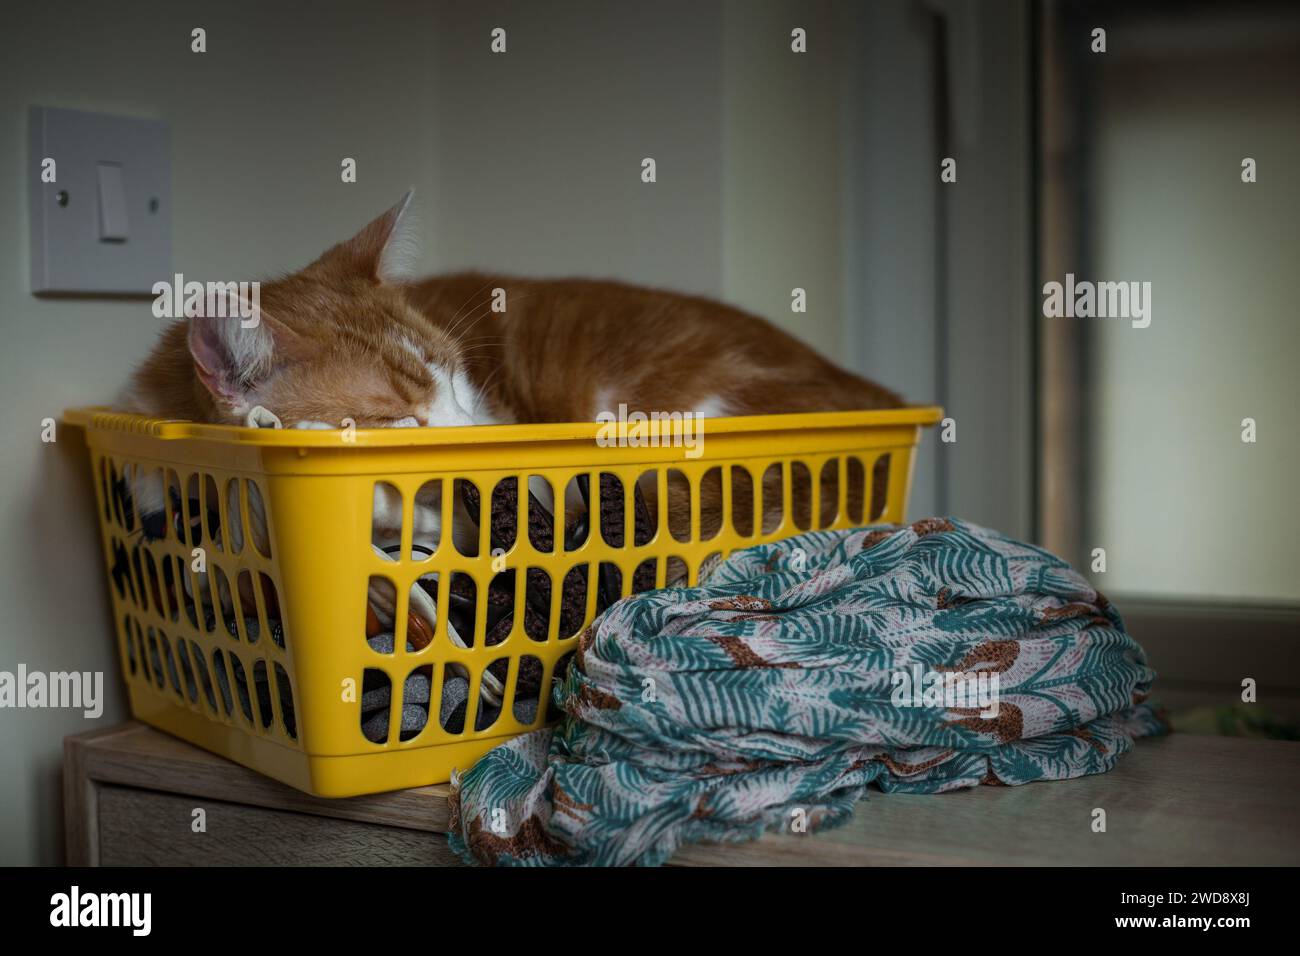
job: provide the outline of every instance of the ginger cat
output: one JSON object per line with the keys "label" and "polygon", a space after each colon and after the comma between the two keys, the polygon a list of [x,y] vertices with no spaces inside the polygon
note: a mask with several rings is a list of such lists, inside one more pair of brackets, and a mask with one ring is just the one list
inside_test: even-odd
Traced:
{"label": "ginger cat", "polygon": [[[403,272],[409,241],[408,193],[401,202],[295,274],[261,284],[255,327],[224,317],[174,321],[133,376],[117,406],[153,417],[242,425],[271,424],[302,428],[334,428],[350,417],[358,427],[441,427],[479,424],[590,421],[624,403],[632,410],[696,412],[711,417],[901,406],[899,395],[827,362],[808,347],[757,316],[711,300],[609,281],[517,279],[472,272],[417,280]],[[720,511],[720,490],[700,488],[704,514]],[[491,311],[492,289],[505,289],[506,311]],[[883,492],[883,472],[877,470],[873,499]],[[141,488],[141,512],[156,497]],[[251,303],[230,303],[227,316]]]}

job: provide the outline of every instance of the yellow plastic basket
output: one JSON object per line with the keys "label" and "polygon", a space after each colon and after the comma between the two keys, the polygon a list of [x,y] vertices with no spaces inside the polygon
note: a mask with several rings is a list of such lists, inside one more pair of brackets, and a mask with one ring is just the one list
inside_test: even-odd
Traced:
{"label": "yellow plastic basket", "polygon": [[[655,584],[696,581],[701,564],[713,557],[808,530],[903,520],[920,427],[939,421],[939,408],[707,419],[701,455],[689,457],[667,437],[651,447],[599,443],[600,425],[592,423],[340,431],[270,430],[163,421],[90,408],[69,410],[64,421],[86,428],[121,666],[134,717],[312,794],[339,797],[443,782],[503,740],[546,723],[551,678],[578,638],[560,628],[567,575],[586,575],[584,628],[596,614],[598,568],[613,565],[622,595],[630,592],[635,570],[650,562]],[[372,581],[389,582],[395,605],[394,635],[407,634],[412,588],[437,579],[434,638],[419,651],[394,638],[391,654],[378,652],[366,638]],[[513,544],[492,554],[491,509],[498,484],[513,479],[516,491],[546,483],[553,494],[557,531],[550,551],[540,549],[529,530],[530,497],[519,493]],[[585,539],[569,550],[561,532],[570,517],[571,485],[583,475],[591,490],[609,485],[623,498],[621,535],[593,513]],[[122,482],[127,474],[154,475],[166,488],[166,536],[147,541]],[[372,514],[378,482],[402,498],[401,551],[385,559],[372,546]],[[375,743],[361,731],[365,672],[374,671],[391,687],[386,739]],[[487,643],[488,594],[497,575],[517,570],[512,623],[503,641]],[[458,647],[448,636],[449,590],[458,574],[473,598],[475,629]],[[428,677],[427,723],[411,737],[401,732],[407,678],[418,672]],[[551,609],[543,634],[525,629],[526,586],[539,571],[549,577]],[[460,548],[452,517],[465,482],[478,490],[477,546]],[[439,502],[443,520],[428,557],[416,552],[416,496]],[[470,681],[462,723],[443,725],[439,712],[444,682],[453,671]],[[508,670],[498,714],[487,724],[480,684],[486,670],[503,658]],[[681,522],[669,520],[669,481],[690,489],[689,534],[674,535]],[[522,660],[534,674],[541,663],[540,699],[530,713],[515,697]],[[653,534],[637,538],[634,488],[651,488]],[[699,492],[710,481],[721,494],[721,515],[702,522]],[[230,602],[234,615],[203,614],[205,603]],[[259,540],[249,515],[264,511],[267,534]]]}

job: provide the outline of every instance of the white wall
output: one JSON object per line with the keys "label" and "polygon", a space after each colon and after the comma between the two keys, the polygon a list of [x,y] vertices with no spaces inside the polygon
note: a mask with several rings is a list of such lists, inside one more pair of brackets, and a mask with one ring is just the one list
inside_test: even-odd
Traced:
{"label": "white wall", "polygon": [[[437,10],[425,52],[433,96],[406,121],[425,129],[434,158],[429,230],[438,269],[485,265],[526,274],[608,276],[717,296],[721,291],[721,69],[718,55],[721,18],[717,4],[682,2],[638,4],[584,2],[447,4]],[[496,25],[507,30],[507,55],[490,54],[486,38]],[[648,156],[657,162],[657,183],[641,182],[641,161]]]}
{"label": "white wall", "polygon": [[[723,63],[724,67],[723,141],[726,175],[723,184],[723,296],[730,301],[766,317],[827,355],[843,362],[844,324],[854,319],[844,315],[841,249],[841,76],[847,56],[838,37],[831,3],[791,0],[728,0],[724,7]],[[791,51],[791,31],[798,26],[806,30],[807,53]],[[791,308],[793,288],[805,289],[807,312],[795,313]]]}

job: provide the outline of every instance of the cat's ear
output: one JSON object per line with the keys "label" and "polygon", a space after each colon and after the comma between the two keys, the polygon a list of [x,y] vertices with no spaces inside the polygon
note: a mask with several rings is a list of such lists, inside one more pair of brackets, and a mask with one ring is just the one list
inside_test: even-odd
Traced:
{"label": "cat's ear", "polygon": [[352,271],[359,272],[377,282],[400,282],[412,278],[420,253],[418,236],[410,206],[414,191],[410,188],[399,202],[367,225],[351,239],[330,250],[325,256],[343,260]]}
{"label": "cat's ear", "polygon": [[258,306],[232,293],[227,309],[191,316],[188,320],[187,343],[197,377],[221,407],[240,414],[249,406],[252,393],[273,371],[276,366],[289,358],[289,347],[297,341],[287,328],[271,319]]}

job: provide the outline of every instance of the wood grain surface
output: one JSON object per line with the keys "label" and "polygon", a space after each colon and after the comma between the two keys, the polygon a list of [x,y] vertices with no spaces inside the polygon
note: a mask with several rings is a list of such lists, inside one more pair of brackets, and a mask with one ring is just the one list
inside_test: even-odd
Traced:
{"label": "wood grain surface", "polygon": [[[674,865],[1136,865],[1298,865],[1300,856],[1300,743],[1177,735],[1140,742],[1110,774],[1016,787],[983,787],[941,795],[887,795],[873,789],[846,826],[815,835],[770,835],[749,844],[687,846],[672,859]],[[454,865],[445,838],[448,814],[446,785],[338,800],[312,797],[136,722],[65,740],[65,792],[69,863],[170,864]],[[205,810],[207,833],[192,833],[193,809]],[[1106,832],[1093,832],[1094,809],[1105,810]]]}

